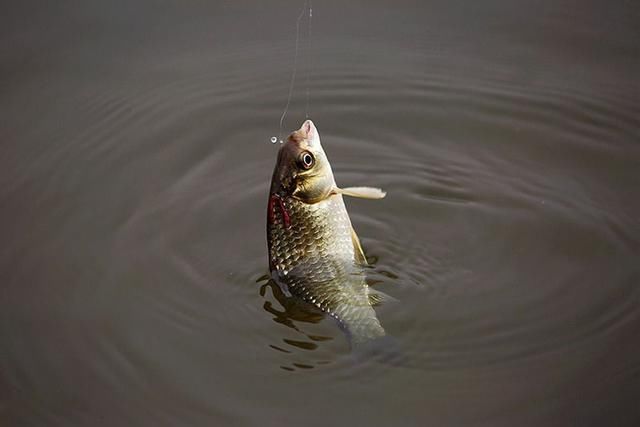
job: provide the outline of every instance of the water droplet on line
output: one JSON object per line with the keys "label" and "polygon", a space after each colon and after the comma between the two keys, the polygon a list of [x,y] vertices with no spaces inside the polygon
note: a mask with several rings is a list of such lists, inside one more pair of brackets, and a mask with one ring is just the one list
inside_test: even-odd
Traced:
{"label": "water droplet on line", "polygon": [[274,136],[270,138],[271,142],[271,143],[275,144],[277,142],[277,138]]}

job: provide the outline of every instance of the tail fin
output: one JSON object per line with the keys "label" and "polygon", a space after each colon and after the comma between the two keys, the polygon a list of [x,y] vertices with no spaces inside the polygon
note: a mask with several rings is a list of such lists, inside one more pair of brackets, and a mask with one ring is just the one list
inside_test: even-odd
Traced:
{"label": "tail fin", "polygon": [[395,366],[405,366],[407,359],[398,340],[391,336],[385,335],[364,342],[352,343],[352,357],[358,364],[367,361],[374,361],[388,365]]}

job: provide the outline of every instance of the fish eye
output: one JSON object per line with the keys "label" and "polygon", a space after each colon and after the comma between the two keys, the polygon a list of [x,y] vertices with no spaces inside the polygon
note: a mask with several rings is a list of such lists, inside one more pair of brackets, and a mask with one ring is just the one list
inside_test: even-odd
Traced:
{"label": "fish eye", "polygon": [[301,154],[300,158],[300,163],[303,168],[308,170],[309,169],[314,166],[315,160],[313,156],[310,152],[306,151]]}

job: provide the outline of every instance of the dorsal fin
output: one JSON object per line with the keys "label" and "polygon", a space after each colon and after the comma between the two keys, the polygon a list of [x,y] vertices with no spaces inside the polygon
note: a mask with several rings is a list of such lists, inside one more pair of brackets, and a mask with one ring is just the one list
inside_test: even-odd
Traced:
{"label": "dorsal fin", "polygon": [[364,266],[368,266],[369,265],[363,250],[359,239],[353,227],[351,227],[351,235],[354,248],[354,255],[356,262]]}

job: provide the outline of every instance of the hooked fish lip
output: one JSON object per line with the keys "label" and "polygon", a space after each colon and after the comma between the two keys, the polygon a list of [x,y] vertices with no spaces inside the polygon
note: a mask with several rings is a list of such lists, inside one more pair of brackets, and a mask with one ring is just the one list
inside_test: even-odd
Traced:
{"label": "hooked fish lip", "polygon": [[317,131],[311,120],[307,119],[298,130],[296,130],[290,134],[287,138],[287,145],[291,146],[292,145],[304,149],[308,149],[312,144],[313,139],[316,135]]}

